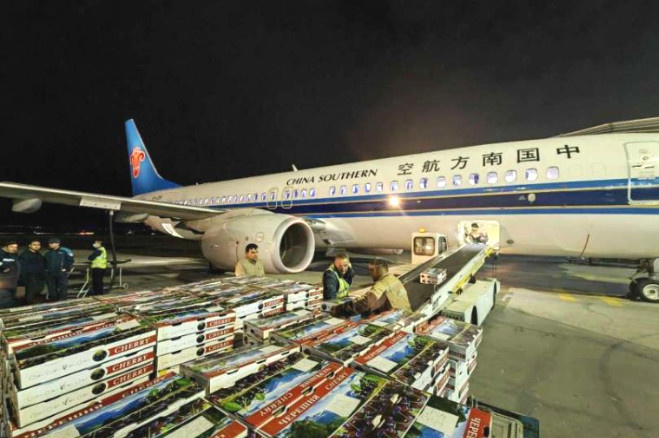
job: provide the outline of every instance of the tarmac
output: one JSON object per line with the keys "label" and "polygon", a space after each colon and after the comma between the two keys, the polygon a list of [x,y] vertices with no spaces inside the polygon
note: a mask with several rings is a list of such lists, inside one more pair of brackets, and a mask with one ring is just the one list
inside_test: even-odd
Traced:
{"label": "tarmac", "polygon": [[[591,437],[659,437],[659,416],[655,413],[659,402],[659,305],[626,300],[628,278],[634,271],[633,267],[622,265],[593,266],[571,263],[559,258],[501,256],[497,262],[489,261],[478,275],[498,278],[502,286],[495,307],[484,323],[484,338],[478,350],[478,364],[470,382],[470,394],[479,400],[539,418],[542,438]],[[182,242],[158,236],[127,239],[117,259],[132,261],[123,265],[122,279],[127,291],[155,288],[213,277],[195,242]],[[299,274],[275,276],[317,283],[331,261],[318,253],[309,270]],[[366,272],[368,256],[351,258],[357,273],[353,287],[367,286],[371,281]],[[72,276],[70,293],[73,297],[84,280],[84,264],[80,264]],[[91,249],[76,249],[76,260],[84,260]],[[405,263],[408,252],[395,260]]]}

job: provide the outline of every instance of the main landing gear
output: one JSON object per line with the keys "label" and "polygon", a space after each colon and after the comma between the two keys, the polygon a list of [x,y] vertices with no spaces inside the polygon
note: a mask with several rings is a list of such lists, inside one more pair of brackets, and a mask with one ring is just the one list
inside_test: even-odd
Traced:
{"label": "main landing gear", "polygon": [[641,259],[636,272],[630,277],[629,296],[632,299],[640,299],[647,302],[659,303],[659,275],[657,275],[656,270],[659,269],[659,259],[655,258],[656,259]]}

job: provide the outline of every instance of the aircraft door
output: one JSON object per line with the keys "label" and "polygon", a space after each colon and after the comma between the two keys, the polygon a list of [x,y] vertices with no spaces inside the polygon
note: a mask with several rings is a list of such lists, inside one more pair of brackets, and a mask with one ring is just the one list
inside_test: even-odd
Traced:
{"label": "aircraft door", "polygon": [[276,209],[277,205],[277,201],[278,189],[276,188],[272,188],[268,191],[266,205],[267,208],[272,210]]}
{"label": "aircraft door", "polygon": [[659,204],[659,143],[655,142],[634,142],[624,144],[628,165],[628,199],[630,204]]}

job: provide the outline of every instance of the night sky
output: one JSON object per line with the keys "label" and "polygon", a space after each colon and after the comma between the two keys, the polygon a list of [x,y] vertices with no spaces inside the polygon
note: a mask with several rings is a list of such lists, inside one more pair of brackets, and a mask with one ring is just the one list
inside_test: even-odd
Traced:
{"label": "night sky", "polygon": [[[161,176],[184,185],[289,170],[292,163],[305,168],[483,143],[546,137],[607,122],[659,115],[659,3],[645,2],[363,1],[61,1],[22,0],[4,6],[0,20],[2,108],[0,180],[128,196],[130,189],[123,121],[134,117]],[[0,223],[83,224],[103,221],[102,213],[50,206],[32,216],[9,214],[10,202],[1,201]]]}

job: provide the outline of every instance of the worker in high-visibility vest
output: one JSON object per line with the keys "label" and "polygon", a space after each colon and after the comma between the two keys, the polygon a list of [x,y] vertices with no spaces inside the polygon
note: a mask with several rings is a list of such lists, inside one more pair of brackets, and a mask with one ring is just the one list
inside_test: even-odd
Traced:
{"label": "worker in high-visibility vest", "polygon": [[334,262],[324,271],[323,278],[323,297],[325,300],[329,300],[346,297],[348,295],[355,273],[346,254],[340,254],[335,257]]}
{"label": "worker in high-visibility vest", "polygon": [[95,240],[93,246],[94,250],[88,258],[91,262],[92,282],[92,288],[89,295],[100,295],[104,294],[103,279],[108,266],[107,250],[103,246],[102,240]]}

